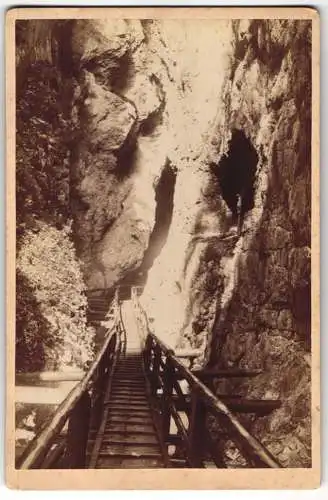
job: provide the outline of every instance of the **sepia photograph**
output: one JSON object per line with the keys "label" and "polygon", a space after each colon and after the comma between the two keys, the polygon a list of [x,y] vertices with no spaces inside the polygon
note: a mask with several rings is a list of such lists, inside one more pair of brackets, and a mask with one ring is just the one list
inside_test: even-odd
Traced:
{"label": "sepia photograph", "polygon": [[99,9],[57,9],[16,9],[7,15],[7,60],[8,143],[8,216],[11,221],[7,258],[12,260],[8,345],[7,459],[17,486],[19,474],[29,470],[51,471],[54,484],[58,469],[74,475],[73,469],[116,470],[122,488],[134,470],[171,469],[212,469],[208,478],[233,472],[249,475],[255,468],[254,484],[267,469],[291,469],[300,486],[318,465],[319,399],[319,317],[319,216],[318,59],[318,15],[314,9],[279,9],[264,9],[255,17],[247,9]]}

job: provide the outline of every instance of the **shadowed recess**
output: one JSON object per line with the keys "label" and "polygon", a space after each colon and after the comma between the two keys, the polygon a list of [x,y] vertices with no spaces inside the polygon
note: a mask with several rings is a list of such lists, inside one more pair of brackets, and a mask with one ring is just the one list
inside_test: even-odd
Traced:
{"label": "shadowed recess", "polygon": [[235,129],[232,132],[227,153],[221,159],[218,164],[212,164],[213,169],[218,179],[222,196],[235,217],[237,214],[237,204],[239,195],[241,200],[241,213],[242,215],[253,208],[254,204],[254,184],[257,162],[258,164],[258,156],[254,147],[250,141],[241,130]]}
{"label": "shadowed recess", "polygon": [[156,207],[155,216],[155,223],[149,241],[148,247],[145,252],[143,260],[139,268],[128,274],[120,284],[124,285],[125,283],[132,284],[130,283],[144,285],[147,279],[148,270],[152,267],[154,261],[159,255],[166,242],[168,235],[172,219],[174,202],[174,194],[176,179],[176,169],[167,161],[156,187],[155,192]]}

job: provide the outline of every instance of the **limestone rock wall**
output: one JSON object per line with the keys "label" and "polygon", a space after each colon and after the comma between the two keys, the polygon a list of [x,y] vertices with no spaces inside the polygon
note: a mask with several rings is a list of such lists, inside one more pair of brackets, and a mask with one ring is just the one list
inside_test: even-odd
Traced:
{"label": "limestone rock wall", "polygon": [[80,125],[80,134],[74,148],[74,161],[72,167],[72,175],[74,190],[72,201],[78,250],[84,263],[86,277],[89,287],[110,287],[129,271],[140,264],[154,223],[155,205],[154,183],[165,163],[165,155],[158,153],[157,123],[150,127],[144,137],[141,129],[154,115],[159,114],[159,122],[164,102],[160,87],[155,80],[151,66],[152,61],[147,60],[145,35],[140,21],[107,22],[91,21],[76,21],[72,34],[72,50],[75,63],[76,85],[75,99],[72,111]]}
{"label": "limestone rock wall", "polygon": [[297,466],[311,463],[310,349],[311,287],[310,283],[311,261],[310,242],[311,238],[311,27],[309,22],[275,21],[254,21],[234,23],[234,61],[223,97],[226,103],[226,121],[221,131],[226,150],[232,128],[242,129],[255,148],[259,157],[256,174],[254,208],[246,214],[241,235],[231,239],[211,242],[199,271],[198,280],[201,290],[201,300],[197,300],[197,290],[194,291],[193,335],[187,332],[190,338],[204,333],[203,329],[214,319],[204,284],[210,282],[217,298],[214,322],[208,341],[208,360],[211,365],[227,367],[260,368],[264,373],[255,379],[215,383],[217,392],[238,394],[252,398],[281,398],[282,406],[268,417],[257,419],[247,418],[246,423],[285,466]]}

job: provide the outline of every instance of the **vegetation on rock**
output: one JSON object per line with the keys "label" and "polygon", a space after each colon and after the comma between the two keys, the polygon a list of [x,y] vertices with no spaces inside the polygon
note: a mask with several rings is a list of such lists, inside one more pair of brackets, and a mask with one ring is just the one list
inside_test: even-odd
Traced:
{"label": "vegetation on rock", "polygon": [[[33,231],[29,230],[25,233],[17,260],[17,269],[26,276],[29,288],[33,293],[42,317],[42,323],[36,327],[35,317],[26,316],[26,323],[23,319],[23,314],[29,304],[21,303],[19,314],[20,322],[17,329],[17,341],[20,346],[25,342],[27,351],[33,349],[34,343],[44,339],[44,348],[43,359],[48,368],[63,369],[68,366],[84,368],[87,362],[92,358],[93,348],[93,330],[86,325],[86,310],[87,300],[83,292],[85,287],[79,263],[76,257],[73,243],[70,237],[70,225],[66,225],[60,230],[45,223],[38,223],[38,229]],[[33,327],[35,330],[36,341],[33,334]]]}
{"label": "vegetation on rock", "polygon": [[64,77],[58,63],[60,49],[57,38],[59,23],[21,22],[17,23],[16,37],[17,45],[16,158],[16,210],[17,232],[16,318],[16,371],[29,371],[62,368],[66,366],[84,366],[92,357],[93,330],[86,327],[86,297],[82,294],[85,287],[80,264],[76,256],[71,236],[70,209],[70,175],[71,147],[77,132],[76,122],[71,117],[71,94],[75,82]]}

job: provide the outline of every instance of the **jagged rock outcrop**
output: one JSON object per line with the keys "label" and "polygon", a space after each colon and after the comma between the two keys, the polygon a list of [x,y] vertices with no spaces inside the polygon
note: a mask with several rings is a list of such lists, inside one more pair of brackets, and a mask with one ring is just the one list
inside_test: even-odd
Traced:
{"label": "jagged rock outcrop", "polygon": [[[193,330],[185,332],[192,343],[213,318],[213,308],[208,298],[216,291],[217,303],[214,324],[207,345],[211,365],[228,367],[261,368],[264,372],[255,380],[216,383],[216,390],[221,393],[235,393],[254,398],[282,398],[282,407],[266,419],[248,420],[253,430],[285,466],[297,466],[311,462],[310,362],[310,316],[311,292],[310,277],[311,259],[310,252],[311,230],[310,217],[311,195],[311,30],[310,22],[274,21],[254,21],[234,24],[234,64],[222,98],[227,102],[225,124],[219,130],[223,137],[223,150],[228,151],[228,143],[232,129],[241,129],[259,154],[255,180],[254,208],[245,214],[241,236],[231,240],[210,243],[199,270],[198,285],[192,292],[193,310]],[[212,279],[212,291],[206,291],[206,283]]]}
{"label": "jagged rock outcrop", "polygon": [[165,104],[160,85],[156,79],[156,68],[152,68],[157,57],[148,60],[147,43],[141,21],[126,21],[111,23],[91,20],[75,22],[72,34],[72,48],[79,90],[73,109],[80,124],[80,136],[75,148],[75,158],[72,170],[74,189],[72,204],[78,248],[85,267],[86,277],[89,287],[111,287],[127,273],[140,265],[154,224],[155,208],[155,194],[154,187],[166,160],[166,156],[158,147],[158,130],[161,126],[161,117]]}

